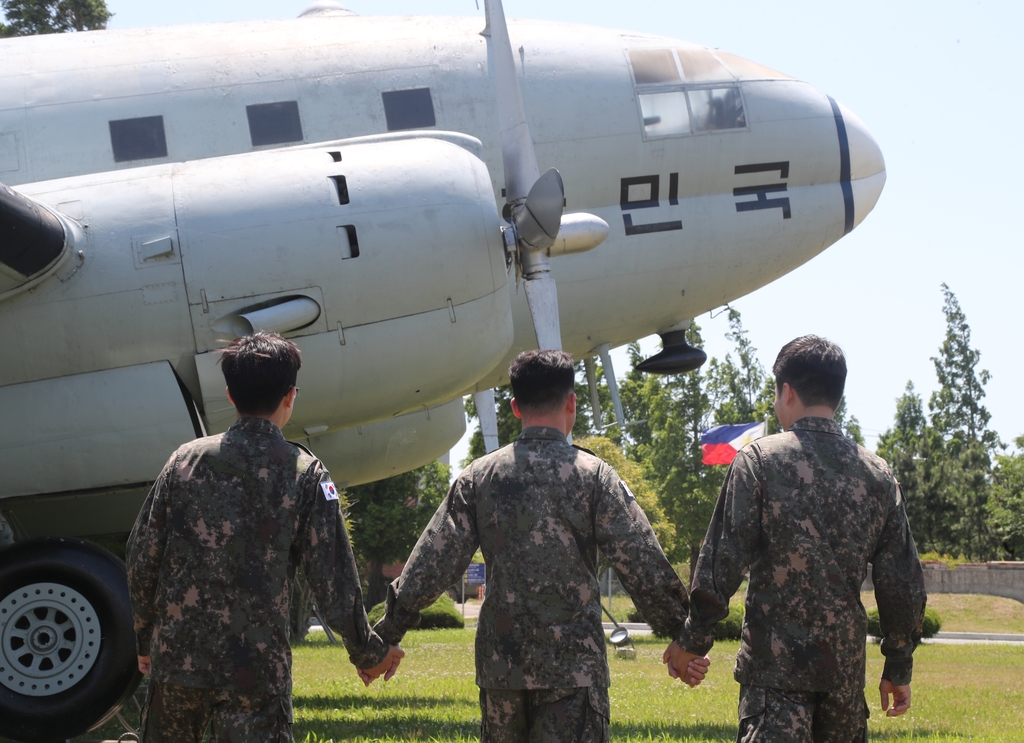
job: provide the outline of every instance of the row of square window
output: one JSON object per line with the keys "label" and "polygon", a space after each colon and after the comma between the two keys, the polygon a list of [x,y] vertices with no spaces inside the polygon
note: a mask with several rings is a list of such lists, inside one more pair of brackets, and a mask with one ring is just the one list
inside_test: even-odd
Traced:
{"label": "row of square window", "polygon": [[[163,115],[109,121],[111,141],[115,162],[123,162],[168,157]],[[246,109],[252,146],[256,147],[304,141],[297,100],[249,105]],[[405,90],[383,92],[382,96],[388,132],[434,127],[436,123],[430,88],[420,88]]]}

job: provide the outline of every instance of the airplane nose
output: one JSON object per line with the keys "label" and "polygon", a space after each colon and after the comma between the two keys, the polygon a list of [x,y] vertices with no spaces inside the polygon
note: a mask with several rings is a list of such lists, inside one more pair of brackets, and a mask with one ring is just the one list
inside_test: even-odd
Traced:
{"label": "airplane nose", "polygon": [[886,174],[884,159],[879,145],[864,123],[851,111],[840,103],[836,103],[838,126],[840,117],[845,128],[849,167],[849,181],[853,204],[853,220],[847,231],[859,225],[876,204],[885,184]]}

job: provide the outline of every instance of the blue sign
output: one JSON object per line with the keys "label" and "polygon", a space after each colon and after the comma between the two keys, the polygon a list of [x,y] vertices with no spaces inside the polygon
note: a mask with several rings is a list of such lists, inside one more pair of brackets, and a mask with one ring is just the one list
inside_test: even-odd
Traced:
{"label": "blue sign", "polygon": [[482,563],[471,563],[468,567],[467,571],[464,577],[466,584],[473,585],[482,585],[486,583],[486,565]]}

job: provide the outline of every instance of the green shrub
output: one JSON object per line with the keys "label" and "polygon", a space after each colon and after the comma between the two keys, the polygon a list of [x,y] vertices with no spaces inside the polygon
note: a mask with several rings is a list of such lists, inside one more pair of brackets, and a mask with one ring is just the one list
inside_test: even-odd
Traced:
{"label": "green shrub", "polygon": [[[926,638],[932,637],[941,630],[941,618],[938,612],[932,607],[926,607],[922,625],[922,636]],[[881,636],[881,631],[877,607],[873,607],[867,611],[868,623],[868,634],[878,638]]]}
{"label": "green shrub", "polygon": [[716,640],[739,640],[741,637],[741,630],[744,617],[744,608],[742,604],[734,603],[729,606],[729,613],[727,617],[717,623],[712,630],[712,634]]}
{"label": "green shrub", "polygon": [[919,555],[919,558],[922,563],[941,563],[951,570],[957,569],[958,565],[969,564],[971,561],[962,555],[955,557],[951,555],[936,553],[938,552],[930,552]]}
{"label": "green shrub", "polygon": [[[739,603],[732,603],[730,607],[728,616],[716,624],[712,630],[712,634],[716,640],[740,640],[744,613],[743,605]],[[627,616],[629,622],[645,623],[646,621],[635,607]],[[655,632],[655,636],[666,639],[668,637]]]}
{"label": "green shrub", "polygon": [[[427,629],[464,628],[465,623],[460,610],[456,608],[452,599],[447,594],[443,594],[436,602],[422,611],[420,625],[415,629]],[[386,606],[383,602],[372,607],[368,614],[368,618],[371,625],[375,624],[384,614]]]}

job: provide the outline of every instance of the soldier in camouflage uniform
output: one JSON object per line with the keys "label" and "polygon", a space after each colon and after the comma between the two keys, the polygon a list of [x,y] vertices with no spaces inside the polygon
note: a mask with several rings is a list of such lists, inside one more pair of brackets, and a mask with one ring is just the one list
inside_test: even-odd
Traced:
{"label": "soldier in camouflage uniform", "polygon": [[288,617],[294,569],[301,563],[325,620],[341,637],[364,683],[393,674],[403,651],[389,647],[370,628],[363,608],[359,581],[336,491],[327,471],[308,451],[287,442],[280,431],[290,417],[298,388],[294,387],[300,363],[298,348],[276,334],[259,333],[236,340],[222,353],[221,366],[239,419],[226,433],[190,442],[173,454],[148,495],[128,543],[128,577],[136,629],[140,670],[152,677],[142,725],[144,741],[201,741],[209,724],[212,741],[291,741],[291,658]]}
{"label": "soldier in camouflage uniform", "polygon": [[880,688],[882,709],[891,717],[909,710],[912,654],[920,638],[925,596],[922,570],[908,524],[900,489],[886,463],[844,436],[832,418],[845,386],[846,362],[841,350],[825,339],[807,335],[784,346],[775,364],[777,415],[785,433],[762,438],[742,448],[731,465],[698,559],[691,589],[689,618],[679,643],[670,647],[667,657],[707,653],[713,643],[711,627],[728,613],[729,600],[749,570],[745,620],[734,676],[741,683],[738,742],[753,743],[773,741],[857,743],[867,740],[868,708],[864,697],[866,616],[859,593],[870,562],[883,635],[881,647],[885,662]]}
{"label": "soldier in camouflage uniform", "polygon": [[[574,372],[571,355],[560,351],[531,351],[519,355],[510,367],[514,411],[524,424],[519,440],[475,461],[459,476],[413,550],[400,578],[389,587],[386,614],[374,628],[386,642],[398,643],[406,631],[418,624],[420,611],[435,601],[445,588],[459,580],[479,546],[488,568],[487,594],[480,612],[476,637],[476,680],[480,690],[482,743],[530,741],[608,741],[609,681],[597,570],[598,549],[607,557],[643,614],[656,630],[674,635],[682,629],[687,609],[687,592],[665,556],[646,517],[626,485],[606,463],[590,453],[566,443],[575,418]],[[693,662],[686,681],[695,686],[704,676],[707,660]]]}

